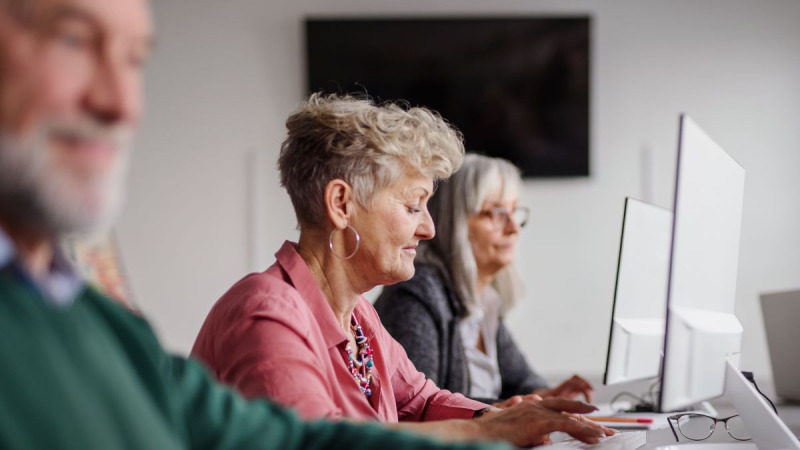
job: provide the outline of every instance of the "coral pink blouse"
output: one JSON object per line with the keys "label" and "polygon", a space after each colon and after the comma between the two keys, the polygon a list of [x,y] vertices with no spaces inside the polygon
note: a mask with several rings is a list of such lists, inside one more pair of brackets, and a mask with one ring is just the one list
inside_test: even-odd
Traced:
{"label": "coral pink blouse", "polygon": [[407,421],[427,421],[454,418],[472,418],[475,412],[488,406],[455,393],[440,389],[415,368],[402,347],[386,331],[373,307],[363,296],[353,311],[373,349],[372,397],[363,394],[348,368],[346,350],[347,338],[310,270],[296,250],[296,244],[287,241],[276,254],[276,263],[262,273],[250,274],[238,282],[214,305],[197,338],[192,353],[207,365],[219,380],[236,387],[247,397],[267,397],[277,402],[294,408],[305,418],[356,418],[388,422]]}

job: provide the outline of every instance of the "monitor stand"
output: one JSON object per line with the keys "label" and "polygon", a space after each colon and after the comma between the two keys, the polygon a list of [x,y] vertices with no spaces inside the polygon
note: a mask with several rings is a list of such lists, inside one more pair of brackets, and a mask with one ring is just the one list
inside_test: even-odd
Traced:
{"label": "monitor stand", "polygon": [[800,442],[751,383],[744,377],[738,367],[730,361],[726,362],[725,396],[732,404],[741,417],[748,431],[752,437],[752,442],[761,450],[800,449]]}

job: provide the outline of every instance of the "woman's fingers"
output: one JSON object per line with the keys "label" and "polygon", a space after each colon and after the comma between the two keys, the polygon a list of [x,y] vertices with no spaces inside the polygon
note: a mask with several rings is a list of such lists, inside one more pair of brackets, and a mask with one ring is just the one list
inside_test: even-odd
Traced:
{"label": "woman's fingers", "polygon": [[[559,431],[564,432],[576,439],[589,444],[597,443],[602,438],[608,435],[602,426],[587,421],[577,420],[570,415],[566,414],[562,414],[563,421],[555,424],[555,431]],[[610,434],[614,434],[613,429]]]}
{"label": "woman's fingers", "polygon": [[527,400],[534,401],[538,401],[542,400],[542,397],[536,394],[529,394],[525,395],[516,395],[502,401],[493,403],[492,406],[499,408],[506,408],[520,403]]}
{"label": "woman's fingers", "polygon": [[552,391],[552,395],[557,396],[561,396],[569,398],[573,398],[581,394],[585,397],[586,401],[592,403],[594,388],[587,380],[575,374],[574,376],[564,382]]}
{"label": "woman's fingers", "polygon": [[524,397],[519,395],[515,395],[503,401],[494,403],[491,405],[497,408],[506,408],[522,402],[527,396]]}
{"label": "woman's fingers", "polygon": [[596,411],[597,407],[582,402],[559,397],[549,397],[541,400],[539,403],[552,411],[584,414]]}
{"label": "woman's fingers", "polygon": [[511,442],[519,446],[537,445],[547,441],[551,432],[558,431],[564,432],[585,443],[595,443],[605,436],[614,434],[614,431],[578,415],[595,411],[596,407],[584,403],[563,398],[554,397],[539,400],[521,399],[513,406],[487,414],[476,420],[480,421],[486,437],[492,439],[500,438]]}
{"label": "woman's fingers", "polygon": [[573,414],[568,414],[572,419],[582,423],[588,426],[596,428],[603,432],[607,436],[616,435],[617,431],[611,428],[606,427],[584,416]]}
{"label": "woman's fingers", "polygon": [[592,403],[593,394],[594,390],[592,385],[586,380],[578,375],[574,375],[569,381],[573,390],[583,394],[587,401],[587,402]]}

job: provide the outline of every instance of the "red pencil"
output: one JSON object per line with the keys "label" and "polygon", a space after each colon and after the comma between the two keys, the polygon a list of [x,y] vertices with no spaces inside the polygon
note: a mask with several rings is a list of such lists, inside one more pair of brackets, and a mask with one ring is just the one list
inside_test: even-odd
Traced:
{"label": "red pencil", "polygon": [[584,416],[591,420],[599,422],[606,422],[629,423],[652,424],[654,419],[650,418],[641,418],[619,417],[613,417],[591,416]]}

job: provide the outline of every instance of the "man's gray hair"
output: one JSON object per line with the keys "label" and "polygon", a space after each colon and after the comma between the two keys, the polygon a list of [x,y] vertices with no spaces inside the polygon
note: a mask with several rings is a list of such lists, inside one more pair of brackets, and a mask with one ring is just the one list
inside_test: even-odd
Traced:
{"label": "man's gray hair", "polygon": [[[502,199],[507,200],[518,195],[521,184],[521,176],[518,168],[506,160],[468,153],[460,170],[447,181],[440,184],[429,205],[429,209],[437,231],[435,237],[430,241],[421,242],[418,249],[417,261],[435,266],[448,278],[448,283],[456,292],[465,309],[465,315],[480,305],[480,300],[477,290],[477,266],[468,235],[467,221],[469,217],[480,212],[485,199],[500,186],[502,190]],[[513,263],[500,270],[491,285],[499,294],[501,301],[501,314],[505,314],[522,294],[521,283]]]}
{"label": "man's gray hair", "polygon": [[314,93],[286,121],[288,136],[282,145],[278,165],[281,183],[286,189],[291,199],[300,228],[320,226],[325,220],[324,189],[333,179],[341,179],[352,185],[357,202],[368,209],[372,195],[408,173],[430,176],[435,180],[447,178],[461,166],[464,151],[461,134],[436,113],[421,107],[411,108],[392,103],[377,105],[370,100],[344,96]]}

